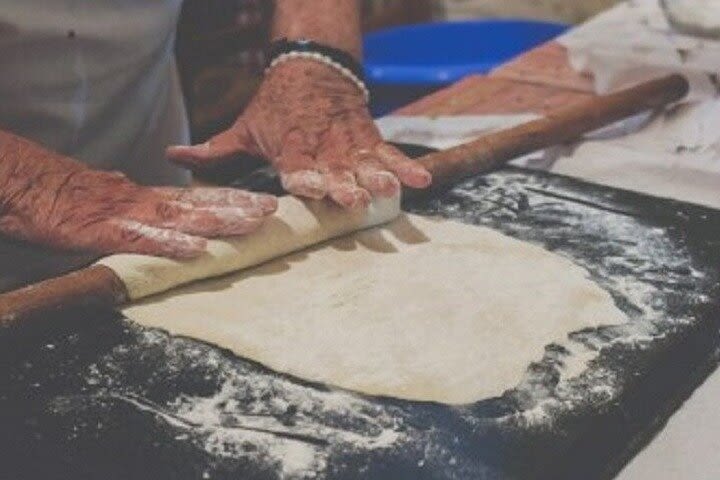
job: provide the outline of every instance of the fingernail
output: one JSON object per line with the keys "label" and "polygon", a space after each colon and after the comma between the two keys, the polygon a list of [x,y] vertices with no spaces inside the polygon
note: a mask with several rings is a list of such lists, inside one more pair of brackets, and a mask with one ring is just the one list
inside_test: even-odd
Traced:
{"label": "fingernail", "polygon": [[277,210],[278,206],[278,201],[276,197],[269,195],[260,194],[255,197],[258,204],[261,208],[265,214],[269,214],[273,213]]}
{"label": "fingernail", "polygon": [[371,200],[370,194],[365,191],[357,190],[352,193],[352,200],[348,207],[352,209],[364,208],[368,206]]}
{"label": "fingernail", "polygon": [[425,187],[429,186],[432,182],[432,175],[428,172],[424,170],[421,170],[420,173],[419,177],[423,187]]}
{"label": "fingernail", "polygon": [[432,177],[430,173],[425,170],[421,168],[408,167],[403,169],[403,177],[408,185],[415,188],[424,188],[430,185],[432,181]]}
{"label": "fingernail", "polygon": [[305,188],[314,192],[320,193],[324,193],[324,178],[318,172],[313,172],[303,176],[303,181]]}
{"label": "fingernail", "polygon": [[394,196],[400,189],[400,185],[395,175],[389,172],[377,172],[374,177],[374,181],[376,193],[385,196]]}
{"label": "fingernail", "polygon": [[253,232],[259,228],[264,222],[264,218],[254,217],[256,218],[247,218],[243,220],[243,225],[238,225],[238,229],[237,229],[235,234],[241,235],[246,234]]}

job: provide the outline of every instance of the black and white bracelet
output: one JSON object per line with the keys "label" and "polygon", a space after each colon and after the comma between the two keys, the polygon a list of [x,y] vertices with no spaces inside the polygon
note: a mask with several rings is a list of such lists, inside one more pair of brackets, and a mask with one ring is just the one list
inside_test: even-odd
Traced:
{"label": "black and white bracelet", "polygon": [[362,92],[367,103],[369,101],[370,93],[365,83],[362,65],[358,62],[347,52],[309,40],[293,40],[281,39],[272,43],[267,56],[268,60],[266,70],[266,74],[272,67],[289,60],[299,58],[317,61],[333,68],[357,86]]}

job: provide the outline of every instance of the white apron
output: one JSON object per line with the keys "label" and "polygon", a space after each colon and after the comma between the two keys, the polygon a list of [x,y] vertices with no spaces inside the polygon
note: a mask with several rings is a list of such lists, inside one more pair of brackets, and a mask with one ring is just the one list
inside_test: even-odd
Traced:
{"label": "white apron", "polygon": [[123,171],[137,181],[147,184],[184,184],[189,178],[187,172],[166,162],[163,151],[167,145],[189,143],[187,119],[177,75],[173,49],[177,22],[182,0],[0,0],[0,128],[32,139],[50,148],[99,168]]}

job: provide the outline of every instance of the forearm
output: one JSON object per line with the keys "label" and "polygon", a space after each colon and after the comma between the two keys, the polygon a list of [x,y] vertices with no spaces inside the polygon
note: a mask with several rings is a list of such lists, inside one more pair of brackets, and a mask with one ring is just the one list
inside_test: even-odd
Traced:
{"label": "forearm", "polygon": [[[82,170],[85,168],[81,163],[57,153],[50,151],[27,139],[5,131],[0,130],[0,215],[12,204],[17,204],[22,197],[24,203],[28,203],[26,192],[34,186],[41,185],[51,190],[67,176]],[[35,205],[38,209],[44,205]]]}
{"label": "forearm", "polygon": [[6,190],[4,187],[22,178],[31,179],[39,175],[46,175],[47,173],[76,172],[86,168],[82,163],[56,152],[51,151],[28,139],[0,129],[0,198]]}
{"label": "forearm", "polygon": [[287,38],[293,40],[305,38],[343,50],[353,55],[356,59],[360,60],[362,55],[361,27],[360,22],[360,8],[358,0],[276,0],[276,4],[272,32],[272,40]]}

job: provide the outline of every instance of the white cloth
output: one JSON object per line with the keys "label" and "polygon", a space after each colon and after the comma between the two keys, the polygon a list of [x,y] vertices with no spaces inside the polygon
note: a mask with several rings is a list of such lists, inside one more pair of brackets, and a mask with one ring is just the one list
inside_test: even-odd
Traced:
{"label": "white cloth", "polygon": [[189,142],[188,125],[176,69],[173,49],[176,25],[182,0],[0,0],[0,128],[32,139],[50,148],[100,168],[121,170],[142,183],[171,184],[187,183],[190,175],[165,160],[164,149],[168,144]]}
{"label": "white cloth", "polygon": [[[681,73],[689,80],[691,88],[689,99],[700,100],[716,97],[720,90],[716,79],[720,72],[720,39],[701,38],[684,34],[671,27],[658,0],[635,0],[620,4],[560,37],[558,41],[567,48],[571,65],[577,70],[593,74],[596,91],[604,93],[671,73]],[[717,16],[718,9],[705,7],[700,15]],[[713,4],[719,0],[693,0],[695,4],[704,3]]]}

